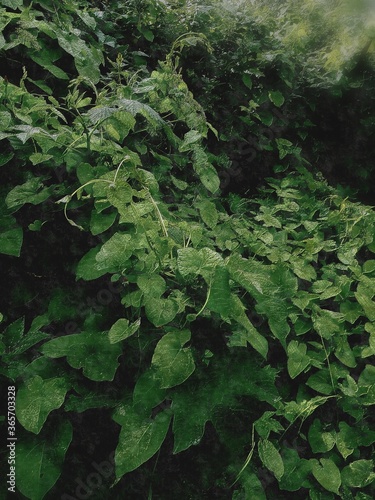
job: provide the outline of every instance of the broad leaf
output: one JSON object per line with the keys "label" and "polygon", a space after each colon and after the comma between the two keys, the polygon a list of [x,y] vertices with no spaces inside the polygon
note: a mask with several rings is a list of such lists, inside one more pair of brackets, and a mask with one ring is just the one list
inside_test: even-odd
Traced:
{"label": "broad leaf", "polygon": [[105,242],[95,257],[96,261],[96,268],[101,271],[110,272],[114,272],[123,270],[133,252],[134,247],[133,247],[131,235],[124,233],[115,233],[112,237]]}
{"label": "broad leaf", "polygon": [[129,337],[135,333],[139,328],[141,322],[140,318],[130,325],[128,319],[121,318],[114,323],[110,329],[108,333],[109,341],[112,344],[119,342]]}
{"label": "broad leaf", "polygon": [[41,178],[34,177],[23,184],[17,186],[10,191],[7,196],[5,200],[8,208],[14,211],[18,210],[22,206],[27,203],[35,205],[39,204],[46,200],[51,194],[51,188],[44,188]]}
{"label": "broad leaf", "polygon": [[277,91],[270,91],[269,93],[269,97],[271,101],[275,106],[280,107],[282,106],[285,101],[285,99],[281,92]]}
{"label": "broad leaf", "polygon": [[170,424],[171,414],[166,412],[162,412],[156,415],[155,419],[146,418],[138,413],[131,407],[126,407],[121,413],[117,419],[121,426],[120,434],[115,456],[116,472],[117,481],[125,474],[137,468],[152,457],[160,448],[166,436]]}
{"label": "broad leaf", "polygon": [[282,490],[293,491],[297,491],[304,486],[304,484],[308,479],[308,477],[311,472],[311,464],[308,460],[300,458],[296,450],[286,447],[285,447],[281,454],[285,470],[284,474],[279,482],[279,485]]}
{"label": "broad leaf", "polygon": [[287,354],[288,358],[287,365],[288,372],[291,378],[294,379],[308,367],[310,363],[310,358],[307,354],[307,347],[305,344],[299,343],[296,341],[291,341],[288,345],[287,350]]}
{"label": "broad leaf", "polygon": [[272,472],[279,481],[284,474],[284,464],[280,454],[272,442],[267,439],[260,439],[258,446],[258,450],[259,456],[264,466]]}
{"label": "broad leaf", "polygon": [[68,335],[54,339],[44,344],[40,350],[47,356],[53,358],[57,358],[66,356],[69,364],[74,368],[78,369],[82,368],[84,375],[92,380],[98,381],[113,380],[114,376],[119,365],[118,358],[122,352],[120,344],[111,344],[105,332],[97,332],[84,332],[77,334]]}
{"label": "broad leaf", "polygon": [[348,466],[344,467],[341,473],[342,477],[343,484],[353,488],[363,488],[374,482],[375,478],[374,464],[372,460],[368,460],[363,459],[352,462]]}
{"label": "broad leaf", "polygon": [[16,462],[17,480],[17,487],[21,493],[31,500],[42,500],[46,494],[55,484],[61,474],[65,455],[73,437],[72,427],[69,421],[64,421],[58,426],[54,428],[51,434],[46,437],[25,436],[17,444]]}
{"label": "broad leaf", "polygon": [[211,361],[208,367],[203,371],[196,370],[184,384],[173,389],[171,396],[173,401],[172,408],[174,415],[173,427],[174,439],[174,453],[177,453],[199,443],[203,435],[206,422],[211,419],[217,408],[224,407],[230,408],[238,397],[247,395],[258,401],[266,401],[271,405],[275,405],[279,397],[274,384],[276,373],[271,367],[264,367],[261,371],[253,359],[244,353],[239,355],[237,359],[226,359],[215,356]]}
{"label": "broad leaf", "polygon": [[182,347],[191,339],[191,334],[189,330],[176,330],[163,336],[156,346],[152,360],[152,365],[155,369],[156,377],[160,379],[161,387],[164,388],[172,387],[183,383],[195,371],[195,365],[192,352],[190,347]]}
{"label": "broad leaf", "polygon": [[192,248],[184,248],[178,250],[178,256],[177,261],[178,269],[182,276],[186,276],[190,274],[201,274],[207,281],[215,270],[215,267],[223,262],[222,257],[216,252],[208,248],[203,248],[199,250]]}
{"label": "broad leaf", "polygon": [[212,284],[211,284],[209,299],[207,303],[207,308],[214,312],[221,314],[224,317],[228,317],[232,309],[231,298],[231,292],[229,284],[229,274],[226,268],[222,266],[216,266]]}
{"label": "broad leaf", "polygon": [[40,432],[50,412],[55,409],[60,408],[64,401],[66,394],[70,387],[66,379],[60,377],[44,380],[39,376],[35,376],[18,389],[16,403],[16,412],[18,420],[24,428],[36,434]]}
{"label": "broad leaf", "polygon": [[332,492],[339,495],[339,489],[341,485],[341,476],[340,471],[336,465],[331,459],[321,458],[319,462],[315,459],[309,459],[312,464],[312,472],[315,478],[320,484],[324,488],[328,491]]}
{"label": "broad leaf", "polygon": [[78,264],[76,271],[76,279],[83,279],[87,281],[96,279],[106,273],[106,270],[102,269],[99,269],[98,264],[96,257],[102,247],[98,246],[89,250],[81,259]]}
{"label": "broad leaf", "polygon": [[171,299],[156,298],[151,296],[145,298],[145,309],[146,315],[149,320],[154,326],[159,327],[169,323],[175,318],[179,310],[179,306],[175,300]]}

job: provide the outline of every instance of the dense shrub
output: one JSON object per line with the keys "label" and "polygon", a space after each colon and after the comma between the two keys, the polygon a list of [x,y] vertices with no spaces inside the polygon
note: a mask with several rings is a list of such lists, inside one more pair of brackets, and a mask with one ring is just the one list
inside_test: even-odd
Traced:
{"label": "dense shrub", "polygon": [[[0,57],[4,73],[0,80],[0,162],[2,171],[0,231],[1,295],[0,379],[4,392],[3,425],[11,443],[16,431],[16,490],[19,498],[109,498],[243,498],[369,499],[374,497],[374,425],[375,217],[373,208],[347,195],[356,188],[364,198],[373,173],[366,144],[370,141],[373,79],[371,31],[359,31],[366,11],[354,11],[344,2],[184,2],[146,1],[89,3],[1,1]],[[336,188],[319,170],[344,185]],[[1,456],[9,470],[9,448]],[[7,387],[11,405],[5,407]]]}

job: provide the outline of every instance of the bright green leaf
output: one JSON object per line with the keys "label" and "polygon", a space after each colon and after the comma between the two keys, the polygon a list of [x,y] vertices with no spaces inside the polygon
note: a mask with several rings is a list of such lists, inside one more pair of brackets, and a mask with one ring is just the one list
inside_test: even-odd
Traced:
{"label": "bright green leaf", "polygon": [[141,322],[140,318],[130,325],[128,319],[121,318],[114,323],[110,329],[108,335],[110,344],[113,344],[121,341],[129,337],[135,333],[139,328]]}
{"label": "bright green leaf", "polygon": [[176,330],[163,336],[156,346],[152,360],[152,365],[155,369],[156,377],[160,379],[161,387],[164,388],[172,387],[183,383],[195,371],[195,365],[193,355],[190,347],[182,347],[191,339],[191,334],[189,330]]}
{"label": "bright green leaf", "polygon": [[272,442],[267,439],[261,439],[258,443],[258,450],[259,456],[264,466],[273,473],[278,480],[280,480],[284,474],[284,464],[280,454]]}
{"label": "bright green leaf", "polygon": [[343,468],[342,473],[342,478],[343,484],[353,488],[363,488],[367,486],[372,483],[375,479],[374,463],[373,460],[369,460],[361,459],[351,463],[347,466]]}
{"label": "bright green leaf", "polygon": [[341,478],[340,471],[336,465],[331,459],[321,458],[320,463],[315,459],[311,459],[312,467],[312,472],[315,478],[320,484],[324,488],[328,491],[332,492],[339,495],[339,489],[341,485]]}

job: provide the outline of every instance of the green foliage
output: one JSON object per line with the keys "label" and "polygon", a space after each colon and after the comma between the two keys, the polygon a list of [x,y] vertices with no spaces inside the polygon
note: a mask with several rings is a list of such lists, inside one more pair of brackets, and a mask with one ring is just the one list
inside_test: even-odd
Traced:
{"label": "green foliage", "polygon": [[[320,2],[266,2],[206,2],[198,5],[155,1],[92,3],[82,1],[51,5],[47,2],[2,1],[0,51],[10,76],[0,79],[0,162],[4,181],[1,188],[0,251],[5,285],[10,294],[1,301],[0,376],[17,387],[17,490],[31,500],[55,497],[74,492],[74,479],[89,477],[91,463],[100,462],[99,455],[114,453],[114,467],[101,476],[100,498],[142,497],[191,498],[214,497],[218,490],[223,498],[288,498],[292,491],[305,498],[373,498],[374,490],[372,408],[375,403],[375,300],[375,216],[373,208],[351,199],[307,166],[301,141],[309,138],[311,125],[305,114],[316,106],[316,89],[342,90],[357,82],[346,77],[362,42],[338,8],[325,27],[328,7]],[[230,167],[233,142],[247,140],[253,134],[257,139],[256,155],[270,154],[272,174],[252,198],[220,191],[220,169]],[[99,436],[98,425],[104,419],[106,438],[96,445],[86,426]],[[286,129],[270,134],[271,126],[280,126],[289,112],[296,115]],[[199,74],[199,62],[193,63],[198,53],[208,72]],[[26,67],[18,75],[12,71],[12,60]],[[176,468],[181,471],[178,485],[169,480]],[[330,35],[342,44],[328,49]],[[303,3],[306,20],[295,18]],[[228,100],[222,99],[221,86],[230,92]],[[341,57],[350,48],[349,62]],[[76,451],[85,446],[86,458]]]}

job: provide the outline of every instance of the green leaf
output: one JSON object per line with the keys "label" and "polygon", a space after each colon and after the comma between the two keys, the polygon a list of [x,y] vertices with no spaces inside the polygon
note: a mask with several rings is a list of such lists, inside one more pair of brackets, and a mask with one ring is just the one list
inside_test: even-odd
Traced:
{"label": "green leaf", "polygon": [[114,223],[116,219],[117,215],[115,212],[109,213],[107,214],[99,213],[95,210],[93,210],[91,215],[90,224],[90,231],[94,236],[102,233],[111,227]]}
{"label": "green leaf", "polygon": [[121,416],[120,424],[121,428],[118,445],[115,452],[116,475],[117,481],[125,474],[137,468],[152,457],[160,448],[166,436],[170,424],[171,416],[170,412],[160,412],[154,419],[146,418],[137,414],[134,409],[130,407],[126,407]]}
{"label": "green leaf", "polygon": [[108,408],[115,408],[118,404],[118,400],[114,398],[109,394],[101,394],[95,391],[85,390],[75,387],[75,391],[79,392],[79,396],[72,394],[68,395],[67,399],[64,404],[64,410],[67,412],[73,412],[82,413],[89,409]]}
{"label": "green leaf", "polygon": [[374,293],[365,287],[358,287],[358,290],[354,294],[358,302],[362,307],[367,317],[371,321],[375,321],[375,301],[371,300]]}
{"label": "green leaf", "polygon": [[161,387],[164,388],[172,387],[183,383],[195,371],[195,365],[193,355],[190,347],[182,347],[191,339],[191,332],[188,330],[176,330],[163,336],[156,346],[152,360],[152,365],[155,369],[156,377],[160,379]]}
{"label": "green leaf", "polygon": [[268,95],[269,95],[269,98],[274,105],[278,107],[280,107],[284,104],[285,100],[284,96],[278,91],[270,91]]}
{"label": "green leaf", "polygon": [[341,336],[337,338],[337,343],[336,348],[334,353],[337,358],[346,366],[351,368],[355,368],[357,364],[353,352],[350,347],[348,340],[345,336]]}
{"label": "green leaf", "polygon": [[265,493],[261,482],[255,474],[247,469],[245,469],[242,473],[238,481],[242,486],[244,490],[245,496],[243,496],[243,492],[238,492],[238,496],[233,496],[237,494],[237,489],[234,493],[231,500],[240,500],[246,498],[260,500],[268,500]]}
{"label": "green leaf", "polygon": [[154,324],[154,326],[159,327],[169,323],[174,319],[177,314],[179,310],[179,306],[175,300],[171,299],[156,298],[151,296],[152,297],[145,297],[145,309],[146,315],[150,322]]}
{"label": "green leaf", "polygon": [[315,419],[312,425],[310,426],[308,434],[308,440],[311,447],[313,453],[324,453],[331,450],[336,444],[336,439],[335,432],[324,432],[323,425],[319,419]]}
{"label": "green leaf", "polygon": [[74,368],[78,369],[82,368],[84,375],[92,380],[98,381],[113,380],[114,376],[119,365],[117,360],[122,353],[121,344],[111,344],[105,332],[94,332],[85,332],[63,336],[57,338],[45,343],[40,349],[47,357],[56,358],[66,356],[69,364]]}
{"label": "green leaf", "polygon": [[344,264],[351,265],[355,262],[355,256],[363,243],[359,239],[355,239],[341,245],[340,246],[337,252],[337,256],[340,261]]}
{"label": "green leaf", "polygon": [[14,157],[14,153],[13,152],[9,152],[7,153],[0,153],[0,167],[6,164]]}
{"label": "green leaf", "polygon": [[144,26],[139,26],[138,24],[137,28],[142,35],[144,36],[147,41],[152,42],[154,39],[154,35],[152,31],[148,28]]}
{"label": "green leaf", "polygon": [[31,347],[50,336],[47,333],[41,332],[40,329],[50,323],[48,315],[44,315],[42,316],[37,316],[33,321],[29,331],[25,334],[23,330],[24,326],[24,318],[21,318],[8,326],[3,335],[3,339],[8,351],[8,355],[13,357],[13,356],[21,354],[26,351]]}
{"label": "green leaf", "polygon": [[373,460],[368,460],[363,459],[352,462],[348,466],[344,467],[341,473],[342,477],[342,483],[352,488],[363,488],[367,486],[372,483],[375,479],[374,465]]}
{"label": "green leaf", "polygon": [[188,187],[188,183],[179,179],[178,179],[172,175],[170,176],[173,183],[178,189],[183,191],[187,189]]}
{"label": "green leaf", "polygon": [[226,268],[222,266],[218,266],[215,268],[215,272],[210,290],[210,294],[209,299],[207,303],[207,308],[214,312],[221,314],[224,317],[228,317],[230,314],[232,305],[231,292],[229,282],[229,274]]}
{"label": "green leaf", "polygon": [[21,340],[24,333],[25,322],[25,318],[21,317],[16,320],[6,327],[5,331],[3,333],[3,340],[9,351],[13,351]]}
{"label": "green leaf", "polygon": [[340,331],[340,325],[343,321],[343,318],[342,314],[332,311],[316,307],[312,314],[312,318],[313,324],[318,333],[325,339],[331,339],[332,336]]}
{"label": "green leaf", "polygon": [[[0,114],[0,131],[6,131],[10,125],[12,121],[12,117],[10,113],[7,111],[1,111]],[[4,163],[5,164],[7,161]]]}
{"label": "green leaf", "polygon": [[311,465],[308,460],[300,458],[296,450],[286,447],[282,450],[282,459],[284,464],[285,472],[280,481],[279,480],[279,485],[282,490],[293,491],[298,491],[303,487],[305,482],[306,482],[311,471]]}
{"label": "green leaf", "polygon": [[327,369],[321,369],[310,376],[306,383],[310,387],[318,392],[323,394],[328,395],[332,393],[334,389],[332,386],[332,383],[329,370]]}
{"label": "green leaf", "polygon": [[156,378],[155,370],[149,369],[140,376],[137,381],[133,391],[133,406],[137,412],[144,414],[146,416],[150,416],[151,410],[161,403],[165,399],[166,391],[160,387],[160,379]]}
{"label": "green leaf", "polygon": [[174,440],[174,453],[178,453],[200,442],[204,432],[206,421],[212,420],[216,411],[225,407],[230,408],[236,403],[237,397],[250,396],[253,401],[266,401],[271,405],[276,405],[279,396],[275,387],[275,381],[276,371],[268,366],[261,369],[251,356],[244,352],[235,357],[215,356],[210,360],[209,366],[202,370],[198,368],[184,384],[174,388],[172,395],[172,410],[174,414],[173,428]]}
{"label": "green leaf", "polygon": [[[48,71],[57,78],[61,80],[69,80],[69,77],[67,73],[53,63],[53,62],[49,56],[49,48],[47,45],[45,48],[37,52],[30,53],[30,58],[40,66]],[[38,85],[42,88],[44,82]]]}
{"label": "green leaf", "polygon": [[0,232],[0,253],[12,256],[19,257],[20,255],[23,242],[23,231],[21,227],[17,227],[10,229]]}
{"label": "green leaf", "polygon": [[250,89],[251,91],[252,87],[252,83],[251,76],[249,74],[245,73],[242,77],[242,80],[246,87]]}
{"label": "green leaf", "polygon": [[255,428],[260,437],[267,440],[271,432],[275,432],[278,433],[284,429],[280,423],[275,419],[273,417],[275,413],[270,411],[266,411],[259,419],[254,422]]}
{"label": "green leaf", "polygon": [[201,248],[199,251],[193,248],[182,248],[177,251],[178,255],[177,262],[178,269],[182,276],[188,276],[189,274],[202,275],[207,281],[214,272],[216,266],[223,263],[222,257],[216,252],[208,248]]}
{"label": "green leaf", "polygon": [[35,376],[18,389],[16,403],[16,409],[17,419],[25,429],[37,434],[40,432],[50,412],[55,409],[60,408],[64,401],[66,394],[69,389],[69,385],[66,379],[60,377],[44,380],[39,376]]}
{"label": "green leaf", "polygon": [[375,259],[370,259],[372,260],[367,260],[363,265],[363,273],[373,273],[375,270]]}
{"label": "green leaf", "polygon": [[127,263],[133,252],[134,248],[132,241],[132,237],[130,234],[117,232],[109,239],[105,242],[99,251],[96,256],[96,268],[99,270],[112,273],[121,271],[125,268]]}
{"label": "green leaf", "polygon": [[294,148],[293,143],[288,140],[281,138],[277,138],[276,141],[277,146],[279,153],[279,158],[282,159],[289,154],[291,154],[294,150]]}
{"label": "green leaf", "polygon": [[232,295],[230,304],[231,308],[231,312],[230,316],[244,328],[244,331],[236,332],[233,334],[229,340],[229,345],[234,346],[239,345],[246,346],[247,342],[266,359],[268,350],[268,343],[266,338],[260,334],[252,324],[245,313],[245,309],[239,297]]}
{"label": "green leaf", "polygon": [[129,206],[133,199],[133,190],[127,182],[119,180],[117,181],[115,186],[107,188],[106,193],[109,202],[115,207],[116,207],[121,215],[127,213]]}
{"label": "green leaf", "polygon": [[308,281],[313,281],[317,278],[316,272],[314,268],[309,262],[308,260],[295,257],[294,257],[291,262],[294,273],[301,279]]}
{"label": "green leaf", "polygon": [[35,205],[39,204],[46,200],[50,196],[51,192],[51,188],[43,188],[43,184],[40,178],[34,177],[23,184],[17,186],[10,191],[6,197],[5,201],[8,208],[14,211],[18,210],[22,206],[27,203]]}
{"label": "green leaf", "polygon": [[294,379],[308,367],[310,363],[310,358],[307,354],[307,347],[305,344],[299,343],[296,341],[291,341],[288,345],[287,350],[287,354],[288,358],[287,365],[288,372],[291,378]]}
{"label": "green leaf", "polygon": [[37,165],[41,163],[45,162],[49,160],[54,157],[52,155],[39,153],[32,153],[29,158],[33,165]]}
{"label": "green leaf", "polygon": [[361,400],[362,404],[367,405],[375,405],[375,366],[367,364],[361,373],[358,380],[358,385],[361,395]]}
{"label": "green leaf", "polygon": [[136,121],[134,117],[130,113],[123,111],[116,110],[110,117],[106,119],[102,126],[105,131],[109,136],[113,140],[121,144],[128,135],[130,131],[135,127]]}
{"label": "green leaf", "polygon": [[312,464],[312,472],[315,478],[323,488],[338,495],[339,495],[339,489],[341,485],[341,478],[340,471],[334,462],[330,459],[321,458],[320,463],[315,459],[311,459],[310,461]]}
{"label": "green leaf", "polygon": [[110,344],[113,344],[121,341],[129,337],[135,333],[139,329],[141,321],[140,318],[131,324],[130,325],[128,319],[121,318],[114,323],[110,329],[108,335]]}
{"label": "green leaf", "polygon": [[336,445],[338,450],[343,457],[345,459],[352,454],[357,447],[359,443],[358,435],[358,431],[344,422],[339,422],[339,431],[336,438]]}
{"label": "green leaf", "polygon": [[215,204],[207,199],[198,203],[197,206],[200,212],[203,221],[208,227],[212,229],[217,225],[218,221],[218,212],[217,212]]}
{"label": "green leaf", "polygon": [[154,297],[159,298],[163,295],[167,288],[165,280],[159,275],[155,274],[148,275],[142,274],[144,275],[139,276],[137,280],[137,284],[144,294],[150,297]]}
{"label": "green leaf", "polygon": [[209,163],[208,158],[206,154],[201,147],[199,147],[196,145],[192,145],[193,153],[193,166],[195,171],[198,175],[202,183],[206,188],[206,189],[212,193],[216,193],[220,186],[220,180],[216,170],[213,165]]}
{"label": "green leaf", "polygon": [[258,450],[259,456],[264,466],[273,473],[278,480],[280,480],[284,474],[284,464],[280,454],[272,442],[267,439],[261,439],[258,443]]}
{"label": "green leaf", "polygon": [[88,116],[92,124],[95,125],[105,120],[111,116],[117,111],[117,107],[101,106],[94,106],[87,112],[86,116]]}
{"label": "green leaf", "polygon": [[203,135],[199,132],[195,130],[190,130],[189,132],[185,133],[183,141],[180,145],[179,147],[179,151],[181,152],[185,152],[191,150],[190,146],[195,143],[201,140]]}
{"label": "green leaf", "polygon": [[352,324],[354,324],[357,320],[363,313],[363,311],[360,305],[356,302],[345,301],[340,303],[340,313],[343,314],[344,319]]}
{"label": "green leaf", "polygon": [[100,80],[100,72],[99,65],[103,63],[103,57],[100,51],[93,46],[86,45],[85,41],[72,31],[59,29],[58,30],[55,24],[55,31],[60,47],[73,57],[78,73],[82,76],[88,79],[95,84]]}
{"label": "green leaf", "polygon": [[68,448],[72,440],[72,427],[69,421],[65,421],[53,428],[52,434],[42,439],[31,435],[23,437],[17,444],[16,462],[17,480],[17,487],[22,494],[31,500],[42,500],[46,494],[55,484],[61,474],[65,455]]}
{"label": "green leaf", "polygon": [[93,280],[98,278],[107,272],[102,269],[98,269],[98,265],[96,259],[97,255],[101,249],[100,244],[98,246],[89,250],[81,259],[78,264],[76,271],[76,279],[83,279],[87,281]]}

